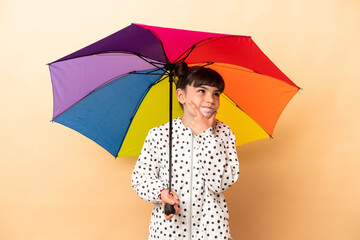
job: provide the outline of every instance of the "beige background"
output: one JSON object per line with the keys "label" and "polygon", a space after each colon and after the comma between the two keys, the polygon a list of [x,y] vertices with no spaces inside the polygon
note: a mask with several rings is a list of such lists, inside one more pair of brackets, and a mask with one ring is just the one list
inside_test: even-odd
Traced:
{"label": "beige background", "polygon": [[225,33],[251,35],[255,41],[283,72],[304,89],[294,97],[279,120],[272,140],[262,140],[238,147],[241,174],[238,182],[226,192],[230,210],[231,229],[234,240],[355,240],[360,239],[359,108],[360,2],[356,0],[326,0],[202,1],[157,1],[135,0],[131,1],[47,0],[0,0],[0,75],[1,83],[0,106],[0,240],[31,240],[84,239],[89,240],[146,239],[151,204],[142,201],[132,190],[130,180],[135,158],[120,158],[115,160],[110,154],[90,140],[72,130],[50,121],[52,116],[52,90],[49,72],[46,64],[98,40],[134,22],[169,27]]}

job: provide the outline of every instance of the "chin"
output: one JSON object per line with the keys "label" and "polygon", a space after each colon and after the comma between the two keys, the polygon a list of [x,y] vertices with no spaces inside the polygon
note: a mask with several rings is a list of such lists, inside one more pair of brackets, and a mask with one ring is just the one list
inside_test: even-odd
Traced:
{"label": "chin", "polygon": [[213,113],[202,113],[206,118],[210,118],[211,117]]}

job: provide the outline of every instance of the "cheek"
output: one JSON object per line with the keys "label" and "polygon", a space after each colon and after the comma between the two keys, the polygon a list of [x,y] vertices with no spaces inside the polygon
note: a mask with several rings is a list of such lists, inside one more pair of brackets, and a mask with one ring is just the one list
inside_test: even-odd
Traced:
{"label": "cheek", "polygon": [[216,108],[218,109],[220,105],[220,101],[218,99],[215,103]]}
{"label": "cheek", "polygon": [[192,101],[198,109],[200,108],[201,104],[200,102],[195,100],[196,99],[192,99]]}

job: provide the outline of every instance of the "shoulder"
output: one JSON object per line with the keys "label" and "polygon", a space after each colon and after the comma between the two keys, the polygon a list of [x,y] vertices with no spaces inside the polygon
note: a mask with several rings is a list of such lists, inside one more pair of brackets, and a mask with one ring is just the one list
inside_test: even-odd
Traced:
{"label": "shoulder", "polygon": [[165,135],[166,134],[169,132],[169,123],[167,123],[162,125],[161,125],[153,128],[149,130],[148,135],[149,136],[154,138]]}
{"label": "shoulder", "polygon": [[233,133],[228,125],[223,122],[216,120],[215,124],[213,128],[213,130],[214,134],[221,138],[225,137],[229,137],[229,136],[233,135]]}

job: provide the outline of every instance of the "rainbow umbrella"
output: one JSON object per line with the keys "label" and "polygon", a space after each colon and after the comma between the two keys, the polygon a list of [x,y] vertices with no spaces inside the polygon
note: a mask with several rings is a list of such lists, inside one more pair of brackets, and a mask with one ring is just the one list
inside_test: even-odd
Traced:
{"label": "rainbow umbrella", "polygon": [[259,48],[249,36],[229,35],[158,27],[139,24],[133,24],[101,40],[49,64],[53,89],[54,104],[52,121],[57,122],[77,131],[96,142],[116,157],[131,156],[138,156],[148,131],[152,128],[166,123],[172,118],[182,116],[182,110],[176,100],[173,74],[174,64],[184,61],[190,66],[199,65],[214,69],[222,75],[225,81],[225,90],[221,97],[221,105],[216,118],[228,124],[236,136],[236,144],[240,145],[255,140],[272,137],[277,120],[288,103],[300,88],[281,72]]}

